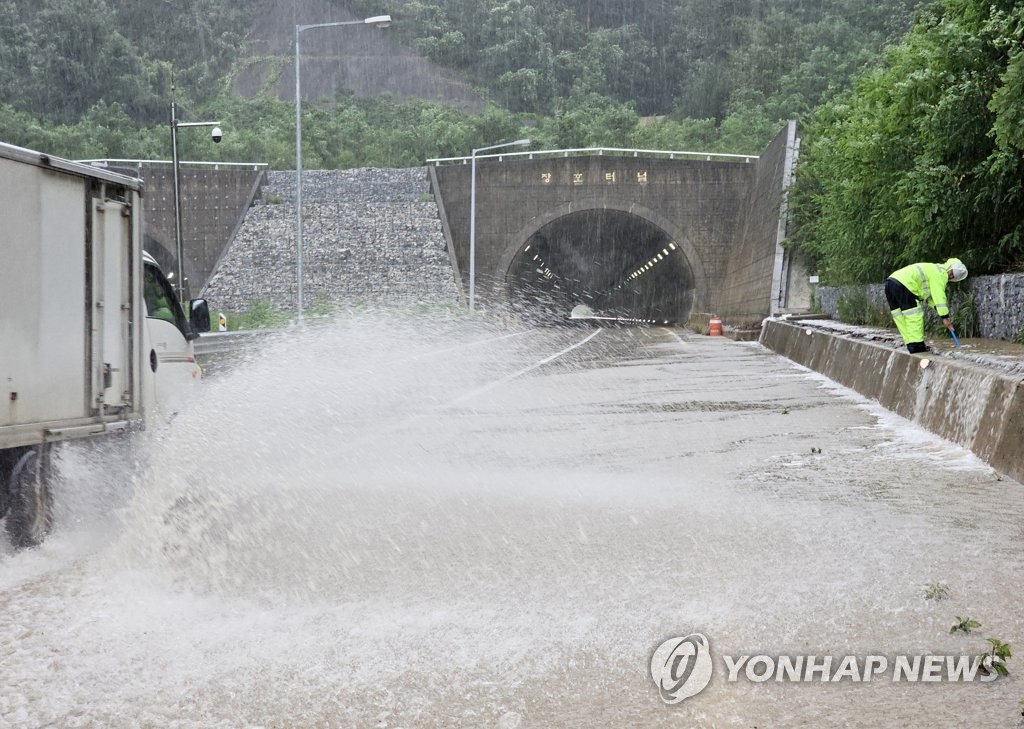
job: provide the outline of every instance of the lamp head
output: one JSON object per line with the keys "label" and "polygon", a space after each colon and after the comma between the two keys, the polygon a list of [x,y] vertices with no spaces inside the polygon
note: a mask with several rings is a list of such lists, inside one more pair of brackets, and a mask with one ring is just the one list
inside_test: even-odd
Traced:
{"label": "lamp head", "polygon": [[392,19],[390,15],[382,15],[366,18],[364,21],[365,24],[380,28],[386,28],[390,26]]}

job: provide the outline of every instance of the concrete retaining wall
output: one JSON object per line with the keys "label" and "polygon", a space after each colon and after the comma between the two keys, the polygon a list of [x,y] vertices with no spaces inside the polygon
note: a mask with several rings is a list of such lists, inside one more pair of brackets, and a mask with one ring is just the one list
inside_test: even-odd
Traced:
{"label": "concrete retaining wall", "polygon": [[[970,277],[964,284],[956,284],[973,295],[977,314],[977,336],[1008,341],[1013,341],[1024,328],[1024,274],[1006,274],[1002,275]],[[846,294],[857,291],[865,292],[869,301],[884,311],[889,311],[885,300],[883,283],[863,286],[839,287],[819,287],[815,293],[822,312],[837,318],[838,302]]]}
{"label": "concrete retaining wall", "polygon": [[937,357],[931,358],[928,368],[921,368],[921,358],[896,349],[775,320],[768,320],[762,329],[761,344],[877,402],[886,408],[940,436],[969,449],[1000,472],[1024,483],[1024,387],[1020,378],[1006,375],[973,364]]}
{"label": "concrete retaining wall", "polygon": [[767,313],[773,313],[787,306],[782,279],[786,276],[785,253],[780,243],[785,234],[784,196],[790,180],[796,143],[796,122],[790,122],[776,136],[755,164],[744,204],[738,209],[743,221],[737,235],[728,241],[724,280],[717,291],[711,308],[728,321],[735,323],[758,321]]}
{"label": "concrete retaining wall", "polygon": [[[264,169],[255,167],[199,168],[187,166],[180,170],[183,245],[185,253],[184,271],[192,296],[197,296],[206,284],[220,258],[240,224],[265,178]],[[142,178],[146,184],[144,197],[146,248],[167,271],[175,270],[177,262],[174,214],[173,169],[150,165],[127,169],[128,173]]]}

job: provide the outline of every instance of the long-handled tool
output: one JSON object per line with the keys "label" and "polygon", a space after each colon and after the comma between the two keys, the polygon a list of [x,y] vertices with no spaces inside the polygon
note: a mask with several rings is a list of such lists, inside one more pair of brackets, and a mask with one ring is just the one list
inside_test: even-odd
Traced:
{"label": "long-handled tool", "polygon": [[955,349],[960,349],[961,347],[959,340],[954,330],[950,328],[950,333],[955,344]]}

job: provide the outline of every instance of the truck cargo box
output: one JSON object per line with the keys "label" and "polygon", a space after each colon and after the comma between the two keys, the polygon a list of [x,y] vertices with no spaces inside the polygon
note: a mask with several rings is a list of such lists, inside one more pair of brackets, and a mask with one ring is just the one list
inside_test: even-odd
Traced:
{"label": "truck cargo box", "polygon": [[139,416],[141,304],[142,181],[77,164],[0,143],[0,203],[4,212],[0,229],[0,449],[116,430]]}

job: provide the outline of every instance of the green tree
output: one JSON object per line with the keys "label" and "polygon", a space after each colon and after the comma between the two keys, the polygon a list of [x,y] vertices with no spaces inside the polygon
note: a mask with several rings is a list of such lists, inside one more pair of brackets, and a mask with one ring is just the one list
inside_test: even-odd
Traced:
{"label": "green tree", "polygon": [[573,95],[559,102],[555,117],[549,131],[551,140],[556,148],[573,148],[607,146],[612,147],[622,147],[626,146],[639,120],[631,105],[618,103],[594,93]]}
{"label": "green tree", "polygon": [[491,9],[486,22],[484,35],[487,45],[481,50],[481,70],[495,80],[495,87],[504,106],[514,111],[543,111],[548,109],[554,94],[553,51],[537,23],[535,7],[520,0],[506,0]]}
{"label": "green tree", "polygon": [[634,148],[656,150],[703,151],[713,151],[717,144],[718,136],[718,129],[713,119],[698,120],[685,118],[680,120],[669,119],[649,121],[638,125],[630,135],[628,145]]}
{"label": "green tree", "polygon": [[940,260],[958,254],[976,273],[1001,269],[1024,255],[1021,146],[1000,115],[1018,111],[1004,83],[1013,77],[1019,56],[1022,10],[1015,3],[992,4],[975,0],[947,0],[936,12],[923,18],[903,43],[887,52],[886,65],[857,79],[854,92],[838,96],[818,110],[807,136],[795,197],[798,228],[793,240],[820,264],[831,283],[878,280],[895,267],[917,260]]}
{"label": "green tree", "polygon": [[749,27],[743,22],[753,11],[753,0],[681,0],[672,16],[672,31],[668,43],[667,52],[678,70],[675,77],[676,99],[675,107],[684,115],[696,118],[724,118],[731,83],[727,72],[730,51],[742,45]]}

